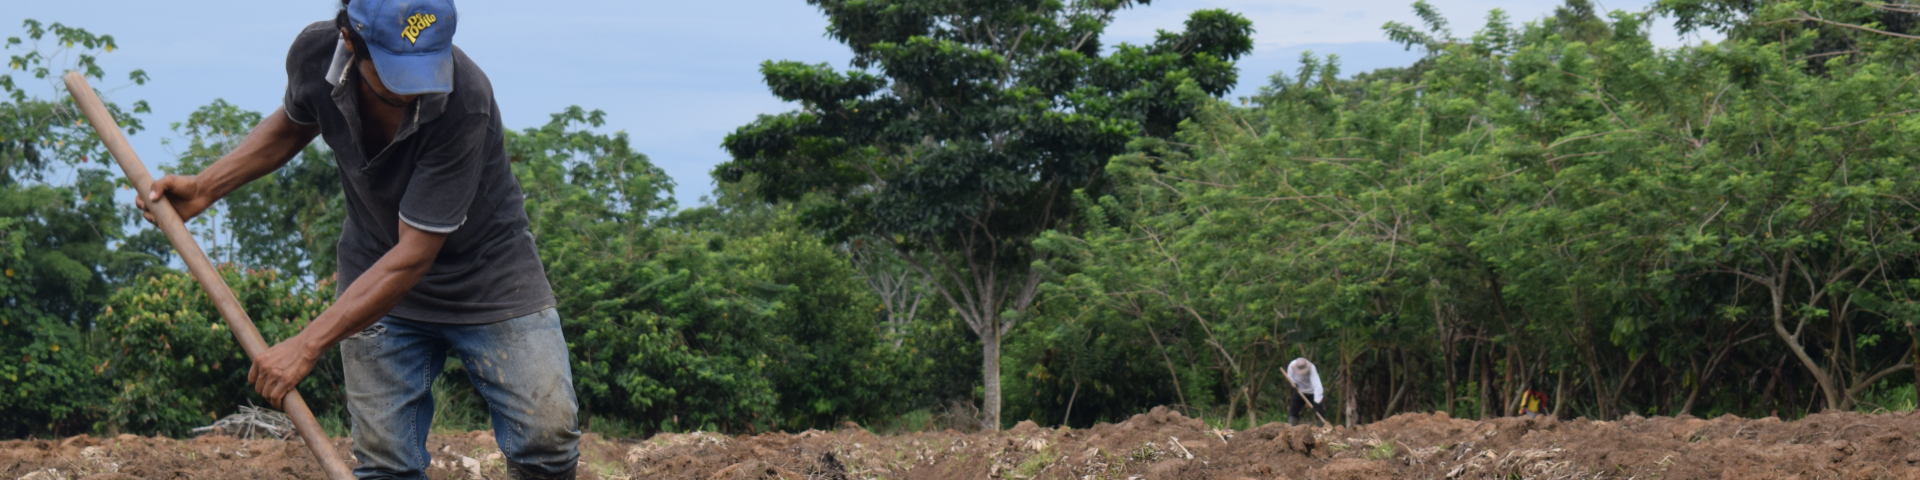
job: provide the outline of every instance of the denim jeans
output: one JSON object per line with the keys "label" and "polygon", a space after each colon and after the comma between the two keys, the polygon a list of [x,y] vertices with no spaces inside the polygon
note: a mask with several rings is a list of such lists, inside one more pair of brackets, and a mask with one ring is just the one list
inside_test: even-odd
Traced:
{"label": "denim jeans", "polygon": [[461,358],[472,383],[489,407],[496,440],[507,462],[523,470],[545,475],[571,471],[578,459],[577,403],[558,311],[550,308],[533,314],[490,324],[458,325],[417,322],[389,316],[341,343],[354,453],[361,465],[353,470],[359,479],[423,479],[431,458],[425,444],[435,409],[431,389],[451,350]]}

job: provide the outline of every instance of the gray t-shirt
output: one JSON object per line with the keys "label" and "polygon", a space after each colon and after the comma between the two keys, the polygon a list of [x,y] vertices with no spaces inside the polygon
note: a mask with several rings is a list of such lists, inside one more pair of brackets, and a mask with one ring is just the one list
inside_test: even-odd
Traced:
{"label": "gray t-shirt", "polygon": [[395,317],[433,323],[482,324],[524,316],[553,306],[555,301],[538,256],[523,203],[524,195],[508,164],[501,121],[486,74],[456,47],[453,92],[422,96],[407,107],[399,132],[388,146],[363,145],[357,90],[360,78],[339,43],[339,32],[329,20],[307,26],[294,41],[287,58],[288,85],[282,105],[290,121],[308,125],[318,124],[324,141],[335,153],[344,188],[347,213],[338,248],[339,293],[343,291],[397,243],[400,221],[416,228],[449,235],[427,273],[389,314]]}

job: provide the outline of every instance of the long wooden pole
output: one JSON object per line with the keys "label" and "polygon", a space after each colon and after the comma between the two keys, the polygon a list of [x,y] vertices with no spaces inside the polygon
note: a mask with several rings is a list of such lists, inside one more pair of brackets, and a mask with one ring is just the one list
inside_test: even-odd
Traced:
{"label": "long wooden pole", "polygon": [[1314,413],[1324,426],[1330,427],[1333,425],[1326,420],[1324,416],[1320,413],[1319,408],[1315,407],[1310,397],[1307,396],[1304,392],[1300,391],[1296,387],[1296,392],[1308,405],[1308,409]]}
{"label": "long wooden pole", "polygon": [[[180,254],[189,271],[204,289],[249,358],[258,358],[268,347],[238,300],[187,229],[182,219],[165,198],[147,205],[157,225]],[[68,90],[132,185],[136,195],[146,195],[153,180],[149,172],[132,149],[115,121],[83,76],[77,72],[70,72],[64,78]],[[353,480],[352,473],[339,456],[298,391],[291,391],[282,399],[282,403],[300,435],[320,463],[328,478],[335,480]]]}

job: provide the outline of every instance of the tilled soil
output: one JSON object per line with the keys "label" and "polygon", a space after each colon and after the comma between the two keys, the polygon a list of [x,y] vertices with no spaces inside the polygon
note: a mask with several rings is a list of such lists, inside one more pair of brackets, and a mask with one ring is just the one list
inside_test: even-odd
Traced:
{"label": "tilled soil", "polygon": [[[581,479],[1224,479],[1544,478],[1710,478],[1753,480],[1779,478],[1920,478],[1920,417],[1910,413],[1883,414],[1829,413],[1785,423],[1777,419],[1632,417],[1617,421],[1504,418],[1482,421],[1452,419],[1443,414],[1406,414],[1354,429],[1271,424],[1244,431],[1217,430],[1167,409],[1156,409],[1123,422],[1084,429],[1047,429],[1025,422],[1004,432],[965,434],[953,431],[879,436],[853,426],[838,431],[732,437],[708,433],[662,434],[646,440],[612,440],[589,434],[583,443]],[[212,437],[177,440],[123,436],[107,440],[83,436],[60,440],[0,441],[0,479],[186,479],[323,478],[300,442]],[[507,478],[490,434],[432,436],[433,479]],[[350,443],[342,438],[335,446],[346,453]]]}

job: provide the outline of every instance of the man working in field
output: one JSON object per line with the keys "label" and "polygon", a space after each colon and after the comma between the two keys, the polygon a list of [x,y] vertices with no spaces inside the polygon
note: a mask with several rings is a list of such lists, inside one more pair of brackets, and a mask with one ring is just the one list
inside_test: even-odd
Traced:
{"label": "man working in field", "polygon": [[284,165],[318,134],[336,154],[348,210],[338,247],[339,283],[335,302],[297,335],[271,348],[255,362],[248,378],[274,407],[305,377],[326,348],[341,346],[358,478],[422,479],[430,458],[425,444],[434,409],[430,389],[450,350],[459,354],[477,390],[487,400],[496,437],[514,478],[572,479],[578,456],[577,408],[560,319],[530,232],[521,190],[508,165],[500,117],[487,76],[452,41],[458,19],[451,0],[344,0],[336,19],[308,25],[294,40],[287,59],[288,82],[282,108],[263,119],[233,151],[195,176],[168,176],[154,183],[149,201],[165,195],[187,219],[239,187]]}
{"label": "man working in field", "polygon": [[[1287,377],[1297,391],[1290,405],[1288,412],[1288,425],[1298,425],[1301,419],[1300,414],[1302,410],[1307,410],[1318,418],[1322,409],[1324,390],[1315,365],[1310,361],[1304,358],[1297,358],[1288,364]],[[1319,426],[1319,421],[1314,423]]]}

